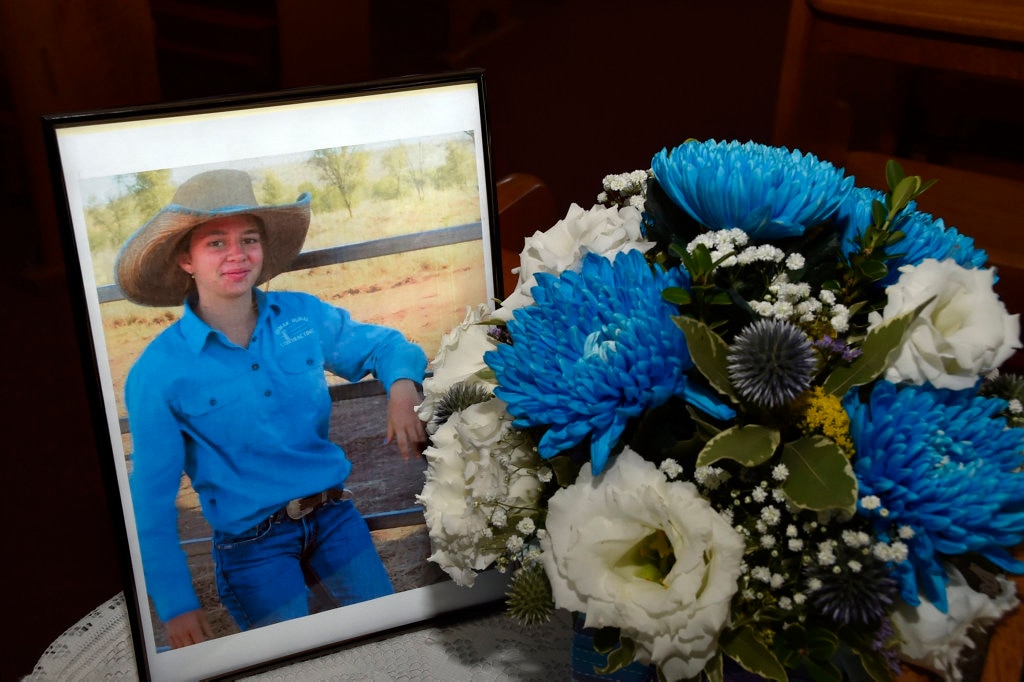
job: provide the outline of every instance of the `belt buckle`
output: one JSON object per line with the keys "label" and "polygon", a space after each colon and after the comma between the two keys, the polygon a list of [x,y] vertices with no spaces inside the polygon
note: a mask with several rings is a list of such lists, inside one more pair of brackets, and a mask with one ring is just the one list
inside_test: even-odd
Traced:
{"label": "belt buckle", "polygon": [[[313,502],[306,498],[298,498],[292,500],[286,505],[285,510],[288,517],[293,520],[300,520],[313,511],[319,506],[319,502]],[[308,502],[304,506],[303,502]]]}
{"label": "belt buckle", "polygon": [[287,503],[285,507],[285,512],[288,517],[293,520],[300,520],[330,500],[338,500],[342,499],[351,500],[355,496],[347,489],[333,489],[303,498],[296,498]]}

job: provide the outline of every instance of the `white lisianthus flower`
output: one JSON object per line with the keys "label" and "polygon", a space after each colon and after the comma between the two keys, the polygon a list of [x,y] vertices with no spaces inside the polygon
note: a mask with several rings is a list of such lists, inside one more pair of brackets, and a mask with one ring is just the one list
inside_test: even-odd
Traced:
{"label": "white lisianthus flower", "polygon": [[958,682],[963,678],[958,664],[963,648],[974,648],[970,635],[972,628],[989,626],[1018,605],[1015,584],[1001,575],[994,576],[1000,590],[993,598],[970,588],[962,574],[951,566],[946,566],[950,581],[947,587],[948,613],[943,613],[925,600],[916,608],[900,602],[893,616],[894,624],[902,637],[901,655],[905,660],[935,672],[947,681]]}
{"label": "white lisianthus flower", "polygon": [[566,270],[577,270],[586,253],[595,253],[613,260],[616,254],[637,249],[647,251],[654,244],[642,240],[640,224],[642,211],[635,207],[608,208],[597,204],[585,212],[578,204],[572,204],[564,218],[544,232],[537,232],[525,240],[524,248],[520,255],[519,278],[516,289],[495,312],[494,317],[510,321],[514,310],[533,304],[532,289],[536,284],[536,274],[543,272],[557,276]]}
{"label": "white lisianthus flower", "polygon": [[480,304],[475,307],[468,306],[464,321],[445,334],[441,339],[437,353],[431,365],[434,374],[423,381],[424,401],[415,409],[421,420],[429,424],[434,415],[437,403],[452,386],[460,382],[478,383],[492,390],[494,385],[481,379],[476,374],[487,367],[483,359],[484,353],[495,348],[496,342],[489,334],[489,326],[479,323],[492,317],[489,306]]}
{"label": "white lisianthus flower", "polygon": [[890,359],[884,378],[893,383],[905,381],[920,385],[927,382],[938,388],[960,390],[972,387],[979,376],[997,368],[1021,346],[1019,316],[1009,314],[993,289],[994,271],[990,269],[966,269],[950,260],[927,259],[917,266],[903,266],[897,283],[887,288],[888,301],[881,315],[875,313],[870,317],[871,329],[895,316],[914,309],[934,297],[908,329],[902,344]]}
{"label": "white lisianthus flower", "polygon": [[[589,462],[585,464],[575,484],[556,492],[550,499],[542,557],[556,607],[586,613],[585,627],[617,627],[637,644],[637,661],[657,664],[668,679],[695,678],[717,651],[719,633],[729,623],[731,598],[737,590],[744,547],[742,537],[716,512],[689,481],[668,481],[656,468],[627,447],[601,477],[594,479]],[[662,534],[675,559],[664,576],[650,574],[654,566],[629,560],[636,547],[646,542],[657,543],[656,535]]]}
{"label": "white lisianthus flower", "polygon": [[504,551],[505,536],[496,539],[492,520],[505,513],[497,502],[524,510],[536,506],[542,488],[536,472],[540,459],[532,448],[517,444],[519,440],[510,436],[512,419],[501,400],[493,398],[485,402],[475,404],[453,414],[437,429],[424,453],[427,460],[426,481],[417,501],[423,505],[426,523],[434,552],[428,559],[437,564],[460,586],[473,586],[477,571],[487,569]]}

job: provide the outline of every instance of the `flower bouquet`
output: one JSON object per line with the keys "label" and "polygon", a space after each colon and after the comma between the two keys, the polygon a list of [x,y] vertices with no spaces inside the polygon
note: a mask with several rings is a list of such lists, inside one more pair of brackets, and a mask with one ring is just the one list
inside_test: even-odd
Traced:
{"label": "flower bouquet", "polygon": [[886,192],[856,186],[854,177],[810,154],[752,143],[691,141],[654,155],[650,170],[608,176],[593,208],[572,207],[558,224],[525,240],[516,292],[495,307],[482,303],[443,339],[419,412],[430,433],[423,503],[435,561],[460,585],[472,585],[477,572],[495,567],[509,574],[508,611],[526,624],[545,621],[556,607],[580,614],[610,672],[635,662],[655,665],[661,678],[722,680],[731,665],[769,679],[891,679],[906,659],[958,680],[958,657],[974,630],[996,621],[1019,603],[1010,573],[1024,573],[1009,551],[1024,541],[1024,378],[997,371],[1019,346],[1019,322],[992,291],[996,275],[971,239],[916,208],[916,198],[931,185],[889,162]]}

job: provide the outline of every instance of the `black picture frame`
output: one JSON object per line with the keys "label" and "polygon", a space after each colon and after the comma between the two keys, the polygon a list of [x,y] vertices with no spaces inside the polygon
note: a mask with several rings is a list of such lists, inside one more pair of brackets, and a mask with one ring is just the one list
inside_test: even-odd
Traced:
{"label": "black picture frame", "polygon": [[[314,182],[303,160],[314,151],[345,149],[367,154],[369,167],[382,167],[388,149],[417,154],[421,181],[453,198],[452,224],[404,223],[399,234],[380,234],[381,216],[366,222],[337,218],[337,204],[314,204],[310,235],[294,269],[270,281],[277,288],[330,288],[334,271],[370,259],[391,259],[391,264],[362,268],[396,276],[418,257],[416,269],[450,279],[434,288],[452,293],[448,298],[383,291],[370,285],[364,272],[359,286],[337,287],[341,306],[360,305],[422,345],[430,358],[443,333],[463,320],[466,305],[497,298],[501,290],[501,263],[482,69],[342,85],[43,116],[42,122],[51,168],[74,319],[110,510],[118,541],[139,676],[152,679],[208,679],[267,665],[500,599],[505,588],[502,576],[484,573],[472,589],[458,587],[441,574],[382,598],[244,632],[230,633],[178,650],[160,643],[159,622],[151,615],[127,482],[131,455],[122,390],[124,374],[148,339],[174,318],[174,311],[156,311],[165,318],[162,324],[132,308],[113,282],[113,261],[118,246],[139,224],[142,192],[169,191],[196,172],[221,167],[242,167],[272,190],[273,174],[290,176],[285,186]],[[380,215],[388,202],[407,199],[384,172],[366,179],[360,201],[373,202]],[[375,514],[378,531],[422,524],[422,509],[412,506]],[[330,387],[335,400],[383,400],[383,389],[373,380]],[[399,309],[416,308],[419,320],[435,318],[429,331],[416,331],[388,318],[387,304]],[[445,175],[471,159],[472,171],[454,178]],[[358,299],[360,287],[380,295],[371,301]]]}

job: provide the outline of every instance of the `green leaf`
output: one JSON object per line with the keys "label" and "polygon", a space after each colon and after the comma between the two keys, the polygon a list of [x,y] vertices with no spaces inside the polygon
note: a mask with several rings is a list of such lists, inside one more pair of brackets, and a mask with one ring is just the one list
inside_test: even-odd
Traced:
{"label": "green leaf", "polygon": [[807,630],[808,655],[813,658],[824,660],[831,659],[835,654],[838,648],[840,641],[840,637],[834,632],[821,627],[814,627]]}
{"label": "green leaf", "polygon": [[483,381],[490,383],[496,384],[498,383],[496,374],[492,368],[489,367],[476,371],[475,376]]}
{"label": "green leaf", "polygon": [[849,461],[834,442],[816,434],[783,445],[781,461],[789,470],[789,475],[782,487],[787,497],[795,506],[815,511],[841,510],[852,513],[855,509],[857,494],[857,482]]}
{"label": "green leaf", "polygon": [[905,238],[905,232],[898,230],[891,232],[885,243],[886,247],[892,246]]}
{"label": "green leaf", "polygon": [[885,169],[885,174],[887,186],[890,190],[894,189],[904,177],[905,175],[903,170],[899,163],[893,159],[889,159],[886,164]]}
{"label": "green leaf", "polygon": [[921,187],[921,179],[917,176],[908,176],[901,179],[892,191],[890,206],[890,213],[894,215],[905,208],[914,197],[918,195]]}
{"label": "green leaf", "polygon": [[739,396],[734,392],[728,373],[728,346],[723,339],[704,323],[694,318],[678,316],[672,318],[684,332],[691,357],[695,365],[717,391],[727,396],[734,402],[739,402]]}
{"label": "green leaf", "polygon": [[748,671],[777,682],[784,682],[788,680],[788,675],[784,667],[764,642],[759,638],[753,628],[746,626],[723,633],[720,640],[722,649],[726,655],[738,662],[742,667]]}
{"label": "green leaf", "polygon": [[868,648],[856,647],[852,649],[864,672],[875,682],[889,682],[892,678],[892,674],[888,662],[881,653]]}
{"label": "green leaf", "polygon": [[798,624],[786,628],[772,643],[773,651],[788,669],[795,671],[800,679],[807,678],[822,682],[840,682],[844,679],[840,668],[836,666],[834,661],[840,638],[836,633],[821,627],[813,627],[806,629]]}
{"label": "green leaf", "polygon": [[599,653],[607,654],[620,645],[620,629],[615,627],[603,627],[594,629],[592,638],[593,642],[593,649]]}
{"label": "green leaf", "polygon": [[581,468],[579,464],[574,464],[569,456],[562,455],[558,455],[547,460],[548,465],[550,466],[557,482],[562,487],[567,487],[575,482]]}
{"label": "green leaf", "polygon": [[817,682],[841,682],[845,679],[842,672],[836,665],[829,661],[823,661],[812,659],[804,656],[801,660],[800,672],[807,675],[811,679]]}
{"label": "green leaf", "polygon": [[854,362],[847,366],[842,365],[833,370],[823,384],[824,390],[830,394],[841,398],[851,388],[869,383],[879,376],[887,366],[890,354],[899,347],[908,328],[921,312],[933,299],[930,299],[913,310],[892,318],[870,332],[865,339],[861,347],[862,353]]}
{"label": "green leaf", "polygon": [[888,274],[889,270],[885,263],[879,260],[870,259],[863,262],[859,267],[860,271],[869,282],[876,282],[881,280]]}
{"label": "green leaf", "polygon": [[609,675],[624,668],[634,661],[636,651],[636,647],[634,641],[623,637],[621,646],[608,654],[606,667],[600,668],[596,668],[595,672],[601,675]]}
{"label": "green leaf", "polygon": [[781,441],[781,434],[777,430],[756,424],[740,426],[733,426],[713,437],[703,449],[697,459],[696,466],[706,466],[723,459],[735,461],[746,467],[752,467],[763,463],[772,457]]}
{"label": "green leaf", "polygon": [[880,226],[884,224],[887,217],[887,210],[883,203],[876,199],[872,201],[871,208],[873,224]]}
{"label": "green leaf", "polygon": [[723,682],[724,678],[724,661],[720,650],[707,663],[703,671],[709,682]]}
{"label": "green leaf", "polygon": [[718,292],[707,298],[707,303],[713,305],[733,305],[733,299],[731,295],[728,291],[718,291]]}
{"label": "green leaf", "polygon": [[678,305],[688,305],[692,300],[690,292],[681,287],[669,287],[662,291],[662,295],[663,299],[670,303]]}
{"label": "green leaf", "polygon": [[698,282],[704,281],[713,269],[713,263],[711,257],[710,251],[706,245],[702,244],[697,244],[692,251],[681,250],[679,256],[688,272],[691,274],[693,281]]}

